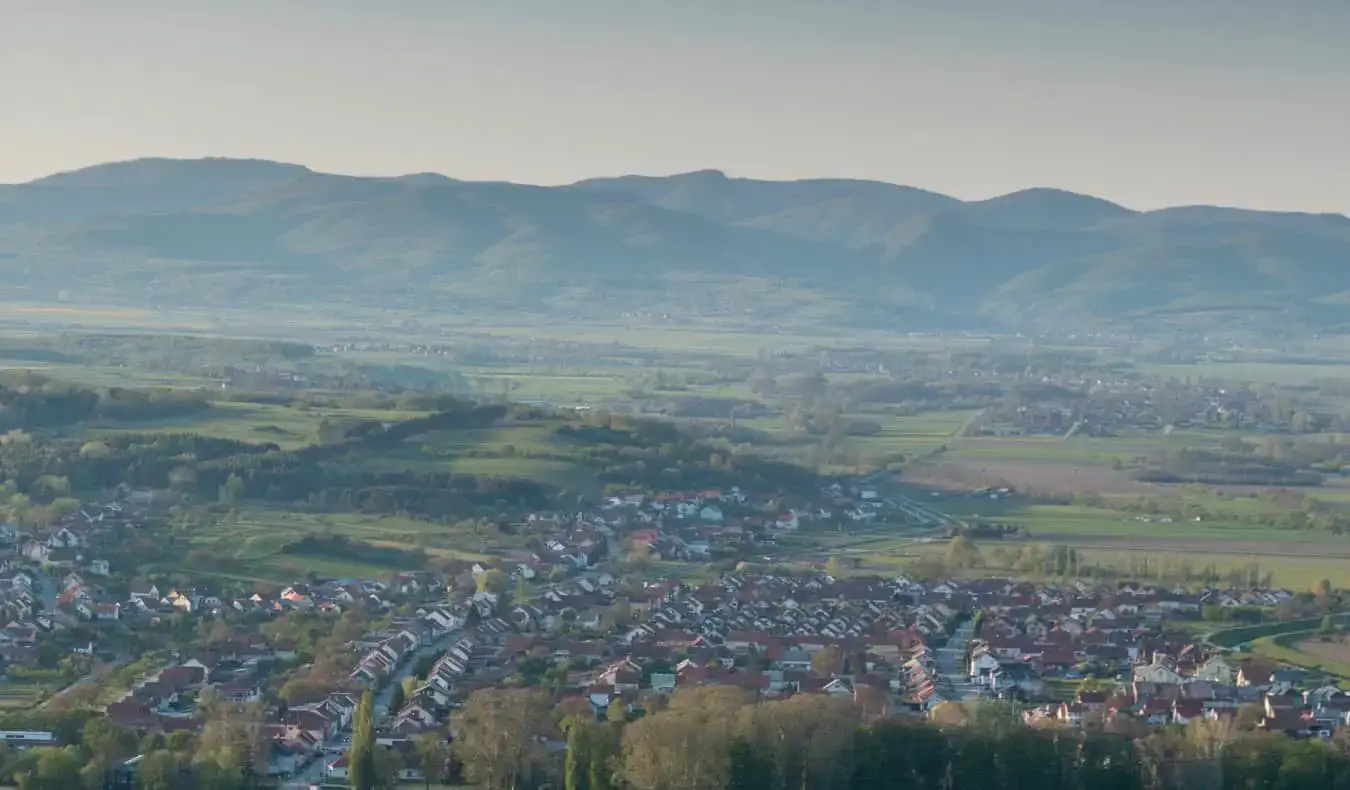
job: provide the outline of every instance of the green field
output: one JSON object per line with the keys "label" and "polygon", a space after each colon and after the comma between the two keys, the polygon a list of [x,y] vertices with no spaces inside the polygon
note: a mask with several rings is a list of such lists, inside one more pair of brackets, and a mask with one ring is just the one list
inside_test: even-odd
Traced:
{"label": "green field", "polygon": [[1177,520],[1162,523],[1157,516],[1144,517],[1121,511],[1069,505],[1043,505],[1009,506],[972,500],[957,500],[940,503],[946,511],[959,516],[985,516],[1023,527],[1033,540],[1045,535],[1089,537],[1106,537],[1143,540],[1180,539],[1199,541],[1268,541],[1284,543],[1311,543],[1325,545],[1340,545],[1350,552],[1350,539],[1307,530],[1294,531],[1231,521],[1204,521],[1200,522]]}
{"label": "green field", "polygon": [[866,456],[879,457],[901,453],[913,455],[925,454],[952,443],[954,435],[978,412],[974,410],[954,410],[926,412],[911,416],[876,417],[872,415],[860,414],[855,416],[864,419],[878,419],[882,425],[881,433],[869,436],[848,436],[845,441],[848,447]]}
{"label": "green field", "polygon": [[9,711],[26,710],[36,705],[46,693],[48,689],[41,684],[8,681],[0,683],[0,711]]}
{"label": "green field", "polygon": [[397,572],[421,568],[377,564],[318,556],[282,553],[283,546],[308,535],[324,536],[339,535],[382,547],[424,551],[427,555],[475,560],[484,559],[488,554],[518,548],[515,544],[494,535],[478,536],[457,527],[404,518],[363,516],[358,514],[309,514],[280,509],[249,509],[212,525],[193,529],[186,538],[186,560],[176,569],[197,575],[249,582],[289,582],[309,572],[336,578],[385,578]]}
{"label": "green field", "polygon": [[1341,681],[1350,680],[1350,660],[1340,659],[1317,655],[1299,649],[1299,643],[1316,638],[1318,634],[1317,629],[1289,632],[1257,638],[1251,642],[1251,651],[1288,665],[1327,674]]}
{"label": "green field", "polygon": [[292,406],[222,401],[215,401],[207,412],[187,417],[129,423],[92,424],[83,430],[89,438],[120,433],[150,434],[161,433],[188,433],[258,444],[274,443],[285,449],[293,449],[317,442],[319,424],[324,419],[344,424],[370,420],[393,422],[418,417],[425,413],[373,409],[299,408]]}
{"label": "green field", "polygon": [[490,428],[432,432],[409,440],[395,448],[382,450],[376,455],[352,455],[341,462],[354,468],[383,472],[407,470],[444,472],[473,475],[528,478],[566,490],[595,495],[600,491],[594,471],[577,456],[577,449],[557,437],[556,430],[561,423],[541,421],[506,424]]}

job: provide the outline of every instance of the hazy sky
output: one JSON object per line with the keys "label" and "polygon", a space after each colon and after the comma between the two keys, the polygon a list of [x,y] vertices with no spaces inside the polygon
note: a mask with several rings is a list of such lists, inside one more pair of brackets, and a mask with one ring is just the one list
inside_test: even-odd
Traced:
{"label": "hazy sky", "polygon": [[755,178],[864,177],[922,186],[972,199],[1043,184],[1096,194],[1136,207],[1205,202],[1297,210],[1350,212],[1350,0],[0,0],[0,181],[19,181],[96,162],[145,156],[248,156],[299,162],[321,170],[365,174],[435,171],[462,178],[558,183],[590,176],[716,168]]}

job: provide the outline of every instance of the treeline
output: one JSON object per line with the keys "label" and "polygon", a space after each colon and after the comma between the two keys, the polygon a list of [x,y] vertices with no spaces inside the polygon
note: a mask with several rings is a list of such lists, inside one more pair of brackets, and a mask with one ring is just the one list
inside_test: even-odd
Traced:
{"label": "treeline", "polygon": [[[892,790],[1180,790],[1197,786],[1217,790],[1291,790],[1350,787],[1350,755],[1337,745],[1239,729],[1234,722],[1219,721],[1155,730],[1123,717],[1091,729],[1026,726],[1018,710],[1000,703],[942,704],[932,712],[933,724],[891,715],[880,696],[799,695],[780,701],[755,703],[740,689],[723,686],[680,690],[665,703],[649,700],[652,709],[636,715],[620,706],[599,722],[590,711],[549,715],[550,703],[546,694],[524,690],[479,691],[472,695],[457,722],[456,754],[468,778],[489,790],[563,785],[568,790],[801,790]],[[553,736],[554,720],[568,742],[561,760],[540,743]]]}
{"label": "treeline", "polygon": [[[1119,557],[1110,557],[1109,553],[1082,551],[1075,547],[1062,544],[1029,543],[1019,546],[996,546],[986,554],[977,548],[978,566],[1054,578],[1085,578],[1105,580],[1148,580],[1162,583],[1218,585],[1247,589],[1270,589],[1274,573],[1255,561],[1233,566],[1220,566],[1214,563],[1197,564],[1186,558],[1166,555],[1129,554]],[[942,558],[924,557],[921,570],[935,578],[945,575],[950,571],[951,560],[938,568],[932,566]]]}
{"label": "treeline", "polygon": [[506,406],[457,402],[453,409],[410,420],[388,424],[377,421],[360,422],[332,441],[286,452],[242,453],[196,465],[190,483],[195,493],[208,497],[223,490],[237,488],[236,498],[263,499],[276,502],[304,501],[319,507],[380,513],[405,513],[435,517],[502,502],[523,508],[548,508],[556,491],[553,487],[530,479],[475,475],[429,470],[374,471],[360,466],[339,463],[345,455],[385,452],[418,435],[439,430],[463,430],[488,427],[506,415]]}
{"label": "treeline", "polygon": [[578,447],[577,456],[597,469],[597,480],[608,485],[656,490],[687,488],[729,488],[734,485],[753,490],[775,490],[817,486],[820,480],[813,472],[799,465],[777,461],[754,453],[742,452],[724,442],[703,441],[668,421],[599,411],[586,415],[580,423],[563,425],[555,432],[559,438]]}
{"label": "treeline", "polygon": [[[0,784],[31,790],[98,790],[109,787],[134,787],[140,790],[246,790],[267,786],[269,743],[261,710],[255,707],[240,710],[224,704],[212,704],[205,692],[199,699],[199,712],[207,715],[200,735],[184,729],[166,735],[141,733],[118,725],[104,716],[86,710],[5,718],[6,730],[52,731],[61,746],[17,749],[0,742]],[[128,760],[139,756],[133,775],[123,767]]]}
{"label": "treeline", "polygon": [[217,363],[263,362],[274,359],[301,360],[312,357],[315,352],[313,345],[292,342],[163,334],[150,335],[62,333],[0,338],[0,357],[19,360],[165,370],[199,371],[203,366]]}
{"label": "treeline", "polygon": [[[1218,520],[1293,530],[1316,529],[1341,534],[1350,530],[1350,513],[1298,490],[1271,488],[1249,495],[1235,495],[1221,489],[1182,485],[1174,496],[1114,496],[1107,498],[1095,492],[1080,492],[1070,496],[1057,496],[1027,492],[1039,499],[1115,511],[1165,517],[1186,521],[1207,521]],[[1258,507],[1245,506],[1244,500],[1255,503]],[[1224,506],[1231,501],[1235,507]]]}
{"label": "treeline", "polygon": [[162,389],[127,389],[115,387],[89,389],[49,379],[27,372],[18,372],[0,376],[0,431],[56,428],[99,420],[129,421],[159,419],[192,415],[211,407],[201,394]]}
{"label": "treeline", "polygon": [[528,479],[485,477],[439,471],[377,471],[338,462],[346,455],[387,451],[406,439],[431,431],[488,427],[504,415],[507,407],[456,402],[453,409],[390,424],[370,420],[345,429],[336,426],[330,441],[287,452],[272,443],[253,443],[189,434],[115,434],[82,444],[66,440],[48,440],[27,434],[7,436],[0,444],[0,474],[22,491],[36,490],[42,479],[61,478],[76,492],[120,487],[170,489],[204,502],[217,501],[228,490],[231,505],[245,499],[309,503],[319,506],[379,513],[407,513],[437,517],[503,501],[529,508],[548,507],[555,490],[550,486]]}
{"label": "treeline", "polygon": [[326,536],[308,535],[298,540],[285,543],[281,548],[282,554],[320,557],[354,561],[397,568],[410,568],[419,569],[426,565],[427,555],[422,551],[377,546],[358,540],[353,540],[341,535]]}
{"label": "treeline", "polygon": [[1322,483],[1322,474],[1305,469],[1293,459],[1241,453],[1215,451],[1188,448],[1162,453],[1150,460],[1149,465],[1132,473],[1133,478],[1142,482],[1290,486],[1316,486]]}

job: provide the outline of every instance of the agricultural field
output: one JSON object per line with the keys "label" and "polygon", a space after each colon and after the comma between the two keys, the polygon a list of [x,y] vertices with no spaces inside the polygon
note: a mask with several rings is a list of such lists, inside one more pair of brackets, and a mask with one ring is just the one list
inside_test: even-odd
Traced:
{"label": "agricultural field", "polygon": [[[1350,683],[1350,646],[1343,631],[1325,635],[1315,629],[1284,632],[1254,639],[1250,643],[1252,652],[1281,663],[1325,674],[1339,681],[1343,687]],[[1343,622],[1343,616],[1334,619]]]}
{"label": "agricultural field", "polygon": [[1169,450],[1215,448],[1223,438],[1218,431],[1176,431],[1171,434],[1136,434],[1117,437],[962,437],[949,440],[941,454],[926,458],[905,471],[907,479],[937,487],[965,487],[1006,486],[1024,490],[1063,492],[1091,491],[1103,494],[1155,495],[1167,490],[1169,486],[1132,480],[1128,466],[1137,459]]}
{"label": "agricultural field", "polygon": [[866,457],[883,457],[896,454],[925,455],[958,441],[953,438],[978,412],[974,410],[929,411],[910,416],[882,416],[867,414],[849,415],[865,419],[877,419],[883,427],[879,433],[868,436],[847,436],[844,441],[847,448]]}
{"label": "agricultural field", "polygon": [[29,709],[38,703],[48,691],[47,687],[41,684],[20,681],[16,682],[4,681],[0,683],[0,712]]}
{"label": "agricultural field", "polygon": [[1295,650],[1313,656],[1323,663],[1324,668],[1337,667],[1344,669],[1338,673],[1350,679],[1350,643],[1343,634],[1324,638],[1319,637],[1305,638],[1294,642],[1289,646]]}
{"label": "agricultural field", "polygon": [[1251,543],[1314,544],[1320,548],[1342,546],[1350,553],[1350,538],[1307,530],[1289,530],[1231,520],[1215,520],[1193,521],[1141,515],[1119,510],[1071,505],[1022,504],[1015,501],[992,502],[975,499],[954,498],[934,503],[944,511],[960,517],[984,518],[1022,527],[1029,539],[1047,542],[1129,540]]}

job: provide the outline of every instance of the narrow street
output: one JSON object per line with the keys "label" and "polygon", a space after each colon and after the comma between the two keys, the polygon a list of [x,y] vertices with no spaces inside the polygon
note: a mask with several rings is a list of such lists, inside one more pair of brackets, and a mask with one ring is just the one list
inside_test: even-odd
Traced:
{"label": "narrow street", "polygon": [[974,637],[975,621],[971,619],[962,623],[953,634],[946,646],[937,650],[937,668],[939,691],[944,698],[953,701],[964,701],[978,696],[977,687],[971,683],[964,657],[969,644]]}

